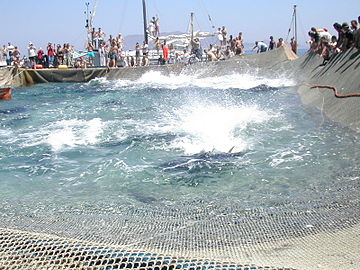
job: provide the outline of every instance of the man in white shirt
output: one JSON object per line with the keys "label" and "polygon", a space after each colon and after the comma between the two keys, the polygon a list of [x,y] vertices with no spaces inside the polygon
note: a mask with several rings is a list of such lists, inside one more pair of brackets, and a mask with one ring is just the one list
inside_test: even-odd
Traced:
{"label": "man in white shirt", "polygon": [[36,61],[36,57],[37,51],[36,47],[31,43],[33,42],[29,42],[28,51],[28,55],[31,65],[34,65]]}
{"label": "man in white shirt", "polygon": [[253,50],[257,49],[256,48],[258,49],[257,52],[258,53],[266,52],[268,48],[266,44],[264,42],[260,41],[256,41],[255,43],[255,47],[254,45]]}

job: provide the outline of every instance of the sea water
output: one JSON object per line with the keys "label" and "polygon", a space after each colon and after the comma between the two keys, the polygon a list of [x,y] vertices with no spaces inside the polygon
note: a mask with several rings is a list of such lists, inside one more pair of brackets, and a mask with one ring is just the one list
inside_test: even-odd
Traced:
{"label": "sea water", "polygon": [[[81,221],[79,214],[88,211],[93,221],[106,218],[100,215],[113,213],[111,220],[121,219],[124,212],[132,213],[126,217],[130,222],[140,208],[145,219],[138,220],[137,226],[145,226],[152,218],[147,213],[157,209],[155,216],[161,217],[161,209],[166,209],[167,221],[174,209],[185,209],[184,216],[202,210],[208,215],[232,215],[253,209],[288,211],[315,211],[322,204],[332,204],[352,198],[354,194],[336,193],[340,189],[359,180],[360,141],[352,131],[329,120],[318,109],[301,104],[293,81],[287,77],[268,78],[247,74],[231,74],[215,77],[198,77],[194,75],[163,75],[158,72],[148,72],[136,81],[96,79],[86,83],[73,83],[43,84],[13,90],[13,100],[0,102],[0,225],[42,231],[58,222],[58,228],[67,222],[57,219],[68,212]],[[51,223],[45,220],[53,216]],[[307,220],[302,226],[308,226]]]}

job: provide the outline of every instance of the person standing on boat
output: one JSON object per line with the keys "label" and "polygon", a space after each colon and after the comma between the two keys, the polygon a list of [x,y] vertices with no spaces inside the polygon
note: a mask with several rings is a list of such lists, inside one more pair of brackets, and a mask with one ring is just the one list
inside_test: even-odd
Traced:
{"label": "person standing on boat", "polygon": [[222,35],[223,37],[223,41],[221,45],[224,46],[226,46],[227,42],[227,30],[224,25],[221,30]]}
{"label": "person standing on boat", "polygon": [[94,29],[96,28],[92,28],[91,35],[92,44],[93,48],[96,48],[98,37],[98,32]]}
{"label": "person standing on boat", "polygon": [[292,50],[296,55],[297,53],[297,43],[294,38],[291,38],[290,45]]}
{"label": "person standing on boat", "polygon": [[104,42],[102,42],[99,49],[100,61],[100,66],[106,66],[107,60],[107,44]]}
{"label": "person standing on boat", "polygon": [[279,48],[283,46],[284,46],[284,42],[283,38],[279,38],[278,41],[277,46],[275,47]]}
{"label": "person standing on boat", "polygon": [[13,61],[13,52],[15,48],[10,42],[8,42],[7,51],[8,52],[7,65],[11,65],[12,61]]}
{"label": "person standing on boat", "polygon": [[166,44],[166,41],[164,41],[164,43],[162,47],[163,53],[163,58],[164,58],[166,63],[168,63],[170,59],[169,58],[170,49],[169,48]]}
{"label": "person standing on boat", "polygon": [[7,49],[5,45],[3,45],[3,46],[0,50],[0,61],[4,62],[2,61],[6,62],[7,56]]}
{"label": "person standing on boat", "polygon": [[268,49],[269,51],[275,49],[276,45],[276,43],[273,37],[274,36],[270,36],[270,40]]}
{"label": "person standing on boat", "polygon": [[21,53],[17,46],[15,46],[12,54],[13,56],[13,60],[14,64],[16,67],[20,67],[20,59]]}
{"label": "person standing on boat", "polygon": [[143,55],[143,56],[147,56],[149,51],[149,47],[147,43],[146,43],[144,40],[142,49]]}
{"label": "person standing on boat", "polygon": [[150,24],[151,22],[154,26],[155,30],[155,37],[159,37],[160,35],[160,31],[159,18],[157,17],[152,17],[152,21],[151,19]]}
{"label": "person standing on boat", "polygon": [[200,62],[202,59],[201,44],[199,39],[197,38],[196,38],[191,41],[192,49],[192,55],[193,53]]}
{"label": "person standing on boat", "polygon": [[57,63],[59,65],[64,65],[64,51],[61,45],[59,44],[58,43],[56,51]]}
{"label": "person standing on boat", "polygon": [[137,41],[135,48],[135,55],[136,65],[139,66],[140,64],[140,55],[141,47],[139,43]]}
{"label": "person standing on boat", "polygon": [[223,35],[220,27],[219,29],[218,27],[217,36],[221,47],[223,44]]}
{"label": "person standing on boat", "polygon": [[234,50],[235,55],[243,55],[244,51],[243,50],[243,44],[240,38],[238,36],[235,41],[235,52]]}
{"label": "person standing on boat", "polygon": [[157,37],[155,41],[155,48],[157,52],[158,56],[160,51],[160,50],[162,46],[161,47],[161,43],[158,37]]}
{"label": "person standing on boat", "polygon": [[348,24],[349,23],[343,23],[342,26],[342,28],[344,32],[343,41],[343,45],[342,50],[345,51],[351,48],[354,44],[354,40],[355,40],[353,31],[350,28]]}
{"label": "person standing on boat", "polygon": [[88,52],[87,54],[88,58],[89,66],[94,66],[94,59],[95,57],[94,48],[91,42],[89,42],[87,48]]}
{"label": "person standing on boat", "polygon": [[47,48],[48,65],[49,67],[53,67],[54,63],[54,59],[55,55],[54,49],[52,45],[53,44],[49,42]]}
{"label": "person standing on boat", "polygon": [[116,38],[116,42],[119,49],[119,51],[122,51],[123,50],[123,46],[124,38],[123,38],[121,33],[120,32]]}
{"label": "person standing on boat", "polygon": [[44,55],[45,53],[42,48],[39,48],[38,52],[37,53],[37,64],[43,65],[44,63]]}
{"label": "person standing on boat", "polygon": [[264,42],[260,41],[256,41],[255,43],[255,47],[254,45],[253,50],[257,48],[257,53],[261,53],[266,52],[268,48],[267,46]]}
{"label": "person standing on boat", "polygon": [[102,43],[104,42],[106,34],[105,33],[101,28],[98,28],[97,37],[98,35],[98,49],[100,49]]}
{"label": "person standing on boat", "polygon": [[244,42],[243,33],[241,32],[239,32],[238,39],[240,43],[242,50],[244,50]]}
{"label": "person standing on boat", "polygon": [[235,51],[236,41],[231,34],[229,37],[228,46],[229,46],[231,51],[233,52]]}
{"label": "person standing on boat", "polygon": [[28,54],[31,65],[32,66],[34,66],[36,62],[36,50],[37,50],[35,46],[34,46],[32,42],[29,42],[28,50]]}
{"label": "person standing on boat", "polygon": [[115,43],[114,46],[111,47],[110,54],[110,58],[109,67],[115,67],[117,66],[118,58],[119,51],[117,46],[116,45]]}

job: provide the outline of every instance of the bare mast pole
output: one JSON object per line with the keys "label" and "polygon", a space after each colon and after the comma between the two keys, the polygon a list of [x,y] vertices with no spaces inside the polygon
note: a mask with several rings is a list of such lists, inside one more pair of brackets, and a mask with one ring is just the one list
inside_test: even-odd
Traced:
{"label": "bare mast pole", "polygon": [[145,41],[147,45],[148,43],[148,39],[147,24],[147,17],[146,4],[146,0],[142,0],[143,8],[143,13],[144,29],[144,41]]}
{"label": "bare mast pole", "polygon": [[295,49],[297,54],[298,41],[297,26],[297,6],[295,3],[294,8],[294,33],[295,31],[294,36],[296,44],[296,48]]}
{"label": "bare mast pole", "polygon": [[190,25],[191,41],[195,40],[194,39],[194,14],[195,13],[191,12]]}
{"label": "bare mast pole", "polygon": [[87,30],[87,41],[86,48],[89,43],[90,41],[91,43],[91,22],[90,17],[91,11],[89,11],[89,7],[90,3],[88,2],[85,3],[86,7],[86,11],[84,12],[86,16],[86,26],[85,26]]}

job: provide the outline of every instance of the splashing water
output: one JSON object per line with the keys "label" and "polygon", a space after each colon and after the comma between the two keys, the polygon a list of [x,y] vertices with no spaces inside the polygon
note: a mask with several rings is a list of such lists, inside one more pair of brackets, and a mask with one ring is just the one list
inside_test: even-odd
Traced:
{"label": "splashing water", "polygon": [[[0,159],[2,166],[0,170],[0,201],[24,201],[27,211],[35,211],[40,203],[45,210],[49,204],[63,207],[108,204],[137,209],[147,204],[163,206],[168,204],[175,205],[197,200],[224,208],[237,202],[242,210],[248,207],[268,207],[269,202],[275,205],[282,202],[285,197],[301,201],[311,197],[314,191],[336,184],[340,178],[333,175],[351,176],[357,169],[360,151],[354,151],[356,137],[333,123],[325,121],[300,103],[292,88],[293,82],[286,78],[267,78],[246,74],[234,74],[206,78],[206,74],[194,75],[165,76],[158,72],[148,72],[137,81],[97,79],[85,84],[47,84],[14,91],[14,100],[2,104],[0,140]],[[343,161],[337,160],[340,154]]]}
{"label": "splashing water", "polygon": [[88,83],[91,85],[104,84],[114,89],[117,89],[123,87],[131,87],[138,88],[136,87],[157,88],[177,89],[187,87],[194,87],[225,90],[226,89],[242,89],[244,90],[254,88],[263,85],[270,87],[282,87],[293,86],[294,84],[293,80],[286,78],[281,78],[269,79],[248,74],[233,74],[221,76],[215,76],[209,77],[205,74],[189,75],[184,74],[178,75],[171,75],[167,76],[158,71],[151,71],[144,74],[139,80],[135,81],[124,80],[108,81],[103,78],[95,79]]}

